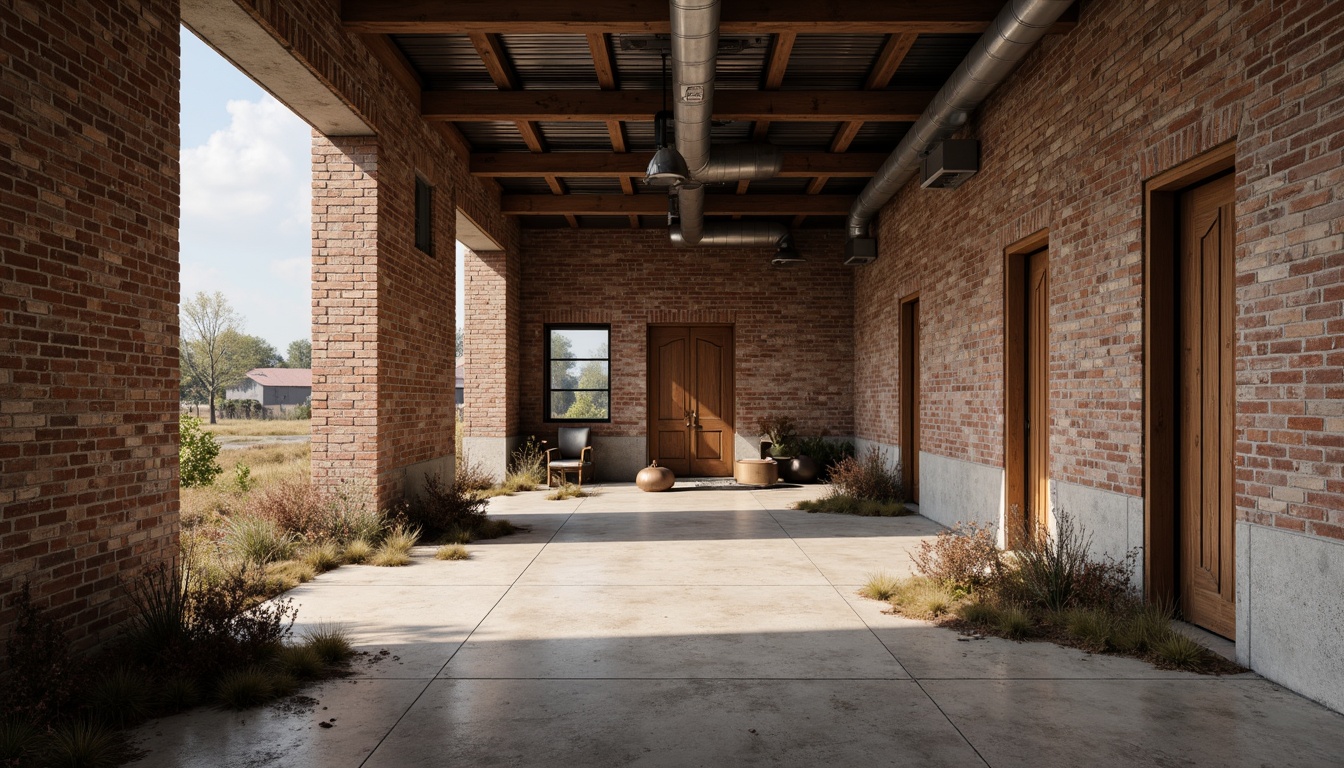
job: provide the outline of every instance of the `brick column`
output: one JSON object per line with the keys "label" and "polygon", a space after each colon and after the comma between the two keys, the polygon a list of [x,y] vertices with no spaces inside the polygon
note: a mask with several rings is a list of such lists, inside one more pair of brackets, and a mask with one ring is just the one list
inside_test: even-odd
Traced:
{"label": "brick column", "polygon": [[[313,154],[313,373],[312,478],[317,485],[332,486],[344,481],[371,482],[381,504],[408,492],[419,492],[425,475],[436,474],[449,483],[454,475],[453,437],[455,414],[454,381],[455,328],[451,301],[454,295],[453,218],[443,213],[454,210],[450,170],[412,162],[406,139],[389,130],[389,137],[314,137]],[[417,249],[414,238],[414,190],[417,173],[434,184],[434,254]]]}
{"label": "brick column", "polygon": [[369,137],[332,139],[313,135],[312,368],[311,472],[314,483],[331,486],[345,480],[376,481],[378,470],[377,439],[378,373],[377,341],[378,197],[378,143]]}
{"label": "brick column", "polygon": [[13,616],[12,597],[27,579],[38,604],[61,616],[75,644],[88,647],[127,615],[119,577],[132,577],[142,566],[171,558],[177,553],[178,299],[179,3],[175,0],[44,0],[0,4],[0,37],[5,60],[0,76],[0,126],[5,160],[0,176],[0,553],[0,637],[7,636]]}
{"label": "brick column", "polygon": [[499,479],[505,476],[509,456],[519,439],[520,421],[520,289],[521,273],[518,255],[507,251],[479,252],[467,249],[464,256],[464,379],[465,459],[476,463]]}

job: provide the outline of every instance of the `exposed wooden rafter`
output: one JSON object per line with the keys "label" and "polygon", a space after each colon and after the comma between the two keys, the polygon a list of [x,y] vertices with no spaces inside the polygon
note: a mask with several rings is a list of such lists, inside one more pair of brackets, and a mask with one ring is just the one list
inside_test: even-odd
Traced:
{"label": "exposed wooden rafter", "polygon": [[[422,101],[422,116],[429,120],[461,122],[484,121],[566,121],[605,122],[609,120],[648,122],[661,107],[661,94],[658,90],[604,91],[583,90],[465,91],[424,91]],[[714,118],[726,120],[834,121],[843,120],[913,122],[925,109],[934,95],[927,91],[780,91],[774,92],[725,90],[715,93]]]}
{"label": "exposed wooden rafter", "polygon": [[[658,194],[616,195],[571,194],[562,196],[544,195],[506,194],[501,197],[501,212],[510,215],[662,215],[667,212],[667,198]],[[841,215],[847,213],[853,198],[847,195],[706,195],[706,213],[713,215]]]}
{"label": "exposed wooden rafter", "polygon": [[[667,0],[454,0],[343,0],[340,7],[345,27],[356,32],[391,34],[501,33],[610,33],[663,34],[670,32]],[[918,0],[839,3],[810,0],[736,0],[724,4],[721,14],[721,34],[769,34],[783,32],[820,34],[873,33],[903,34],[983,32],[1002,7],[1002,0],[945,0],[935,3]],[[1068,31],[1077,21],[1076,4],[1051,32]]]}

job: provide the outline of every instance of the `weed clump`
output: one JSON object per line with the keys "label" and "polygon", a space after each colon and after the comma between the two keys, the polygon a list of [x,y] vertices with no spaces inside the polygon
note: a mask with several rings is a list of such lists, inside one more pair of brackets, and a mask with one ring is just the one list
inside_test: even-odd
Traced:
{"label": "weed clump", "polygon": [[867,499],[859,499],[843,494],[834,494],[817,500],[805,500],[798,502],[797,508],[812,513],[844,514],[863,517],[894,517],[914,514],[902,501],[882,501]]}
{"label": "weed clump", "polygon": [[421,533],[420,528],[398,525],[393,527],[373,554],[369,560],[370,564],[383,567],[398,567],[408,565],[413,561],[410,555],[412,549],[419,540]]}
{"label": "weed clump", "polygon": [[320,623],[305,630],[302,634],[305,644],[313,650],[328,665],[340,664],[350,659],[355,653],[347,631],[339,625],[328,623]]}
{"label": "weed clump", "polygon": [[857,593],[862,596],[870,599],[888,601],[899,587],[900,579],[885,572],[880,572],[869,576],[863,586]]}
{"label": "weed clump", "polygon": [[1055,509],[1056,532],[1013,537],[1024,544],[1015,552],[1003,553],[997,549],[992,530],[973,525],[959,525],[922,544],[913,557],[917,575],[892,582],[874,576],[860,593],[866,597],[888,600],[896,613],[971,631],[983,632],[1014,640],[1041,639],[1075,647],[1091,653],[1118,653],[1145,659],[1159,666],[1216,674],[1241,672],[1241,668],[1217,655],[1173,628],[1171,608],[1144,603],[1131,584],[1135,552],[1119,561],[1091,556],[1087,532],[1066,510]]}
{"label": "weed clump", "polygon": [[471,556],[465,547],[460,544],[446,544],[438,548],[435,554],[435,558],[439,560],[458,561],[471,559]]}
{"label": "weed clump", "polygon": [[371,557],[374,551],[374,546],[366,539],[362,538],[358,538],[346,543],[342,551],[343,560],[347,563],[354,564],[358,564],[363,563]]}
{"label": "weed clump", "polygon": [[555,501],[566,500],[574,498],[584,498],[590,496],[590,492],[585,491],[575,484],[565,483],[546,496],[546,499]]}

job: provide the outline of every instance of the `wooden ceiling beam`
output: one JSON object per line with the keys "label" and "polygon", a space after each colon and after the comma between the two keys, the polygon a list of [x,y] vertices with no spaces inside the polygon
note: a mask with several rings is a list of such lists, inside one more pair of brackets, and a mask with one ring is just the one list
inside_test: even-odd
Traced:
{"label": "wooden ceiling beam", "polygon": [[[427,120],[461,122],[499,121],[566,121],[595,122],[618,121],[649,122],[662,106],[662,95],[656,90],[614,91],[573,90],[485,91],[425,91],[422,96],[422,116]],[[866,121],[914,122],[924,111],[934,95],[932,91],[716,91],[713,118],[722,120],[831,121],[851,120]]]}
{"label": "wooden ceiling beam", "polygon": [[[517,178],[540,177],[549,175],[579,178],[642,178],[653,155],[650,151],[622,154],[600,152],[565,152],[534,155],[517,152],[473,154],[470,159],[470,173],[475,176],[501,178]],[[779,178],[808,178],[818,176],[860,178],[871,177],[887,157],[886,153],[857,153],[835,154],[824,152],[785,152]]]}
{"label": "wooden ceiling beam", "polygon": [[[644,194],[631,196],[612,194],[592,194],[544,195],[506,194],[501,197],[501,212],[509,215],[664,215],[667,210],[667,199],[664,195]],[[845,215],[849,210],[854,198],[848,195],[743,195],[706,195],[706,213],[712,215]]]}
{"label": "wooden ceiling beam", "polygon": [[[345,28],[360,33],[404,34],[497,33],[606,33],[667,34],[670,30],[667,0],[453,0],[343,0],[340,7]],[[892,34],[982,33],[1002,8],[1002,0],[946,0],[936,3],[914,0],[838,3],[815,0],[735,0],[722,6],[720,33],[752,35],[786,32],[821,34],[887,33]],[[1076,3],[1050,31],[1056,33],[1071,30],[1078,19]]]}

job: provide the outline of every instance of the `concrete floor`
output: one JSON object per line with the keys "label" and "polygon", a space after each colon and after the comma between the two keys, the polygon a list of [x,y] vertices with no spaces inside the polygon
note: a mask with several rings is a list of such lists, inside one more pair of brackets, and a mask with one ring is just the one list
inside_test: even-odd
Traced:
{"label": "concrete floor", "polygon": [[551,503],[540,492],[493,500],[490,512],[533,527],[527,534],[471,545],[472,561],[436,562],[429,547],[417,549],[415,564],[406,568],[342,567],[292,591],[301,623],[343,621],[364,651],[354,676],[304,691],[311,698],[241,713],[201,710],[149,723],[139,731],[145,766],[575,766],[976,766],[1338,766],[1344,763],[1344,718],[1255,675],[1217,678],[1157,670],[1140,661],[1091,655],[1042,643],[1019,644],[995,639],[964,641],[950,631],[884,614],[882,605],[853,594],[869,572],[909,573],[909,551],[939,527],[922,517],[867,519],[789,511],[792,501],[822,492],[817,487],[752,491],[697,487],[650,495],[628,486],[602,486],[592,498]]}

